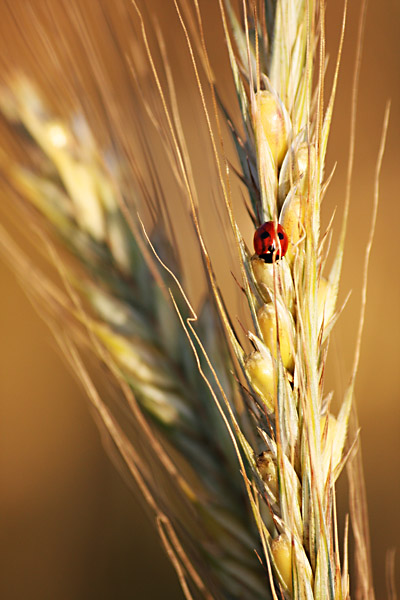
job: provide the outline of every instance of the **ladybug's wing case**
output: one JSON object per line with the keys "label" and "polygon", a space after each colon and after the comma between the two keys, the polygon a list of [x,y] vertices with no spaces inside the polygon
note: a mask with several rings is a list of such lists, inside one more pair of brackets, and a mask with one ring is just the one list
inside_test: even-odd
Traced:
{"label": "ladybug's wing case", "polygon": [[268,248],[272,243],[275,232],[274,223],[270,221],[265,223],[256,230],[254,236],[254,247],[256,254],[260,256],[268,252]]}
{"label": "ladybug's wing case", "polygon": [[288,238],[283,228],[279,223],[276,229],[274,221],[268,221],[259,227],[254,234],[254,247],[256,254],[267,262],[272,262],[273,258],[277,260],[284,256],[288,247]]}

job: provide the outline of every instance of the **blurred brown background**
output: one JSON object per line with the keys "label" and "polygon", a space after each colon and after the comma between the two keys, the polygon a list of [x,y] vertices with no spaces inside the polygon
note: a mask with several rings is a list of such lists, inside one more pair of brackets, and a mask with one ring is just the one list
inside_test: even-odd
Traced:
{"label": "blurred brown background", "polygon": [[[66,368],[45,325],[40,321],[9,271],[0,262],[0,317],[1,327],[0,366],[0,598],[7,600],[72,600],[146,598],[181,598],[181,593],[142,506],[130,492],[104,452],[83,393]],[[361,272],[371,213],[375,164],[386,100],[392,99],[391,119],[381,181],[381,198],[375,242],[371,259],[366,324],[356,391],[361,427],[371,529],[374,571],[378,598],[386,598],[384,569],[386,550],[397,545],[400,538],[399,428],[400,424],[399,344],[400,334],[400,282],[398,260],[398,225],[400,221],[398,194],[400,107],[400,7],[397,0],[369,3],[359,98],[356,156],[350,222],[342,284],[342,299],[350,288],[354,291],[337,327],[335,338],[331,345],[330,374],[326,385],[342,392],[348,378],[352,362],[360,300]],[[60,50],[54,20],[68,37],[68,20],[61,20],[75,3],[22,1],[0,3],[0,60],[3,73],[17,65],[53,90],[57,89],[57,64],[55,49],[42,42],[46,37]],[[350,116],[350,93],[360,1],[350,3],[343,62],[330,144],[328,171],[338,161],[337,169],[323,208],[326,221],[335,205],[340,213],[344,198]],[[327,45],[332,57],[336,52],[342,7],[332,2],[327,9]],[[210,0],[200,3],[206,15],[211,48],[220,33],[215,2]],[[147,3],[148,10],[160,10],[161,20],[172,17],[171,3],[153,0]],[[98,2],[103,9],[112,9],[115,19],[121,17],[118,6],[130,3]],[[84,66],[69,57],[68,67],[84,74]],[[117,78],[122,76],[111,53],[107,58]],[[164,23],[169,45],[175,34]],[[79,62],[80,44],[74,40],[75,57]],[[88,0],[81,4],[88,9],[87,16],[94,5]],[[186,84],[183,80],[177,88],[183,93]],[[129,34],[129,22],[120,37]],[[91,82],[83,76],[84,84],[90,89]],[[219,56],[212,56],[213,64],[218,64]]]}

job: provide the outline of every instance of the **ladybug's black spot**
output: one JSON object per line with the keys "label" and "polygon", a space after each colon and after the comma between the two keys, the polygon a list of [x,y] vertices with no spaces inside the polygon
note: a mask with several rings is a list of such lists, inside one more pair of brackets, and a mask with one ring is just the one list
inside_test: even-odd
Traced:
{"label": "ladybug's black spot", "polygon": [[279,253],[275,249],[275,247],[271,247],[274,249],[271,252],[268,248],[269,251],[258,256],[262,259],[267,263],[271,263],[275,260],[276,261],[280,259],[281,257]]}
{"label": "ladybug's black spot", "polygon": [[265,239],[270,237],[270,235],[268,231],[265,231],[261,233],[260,237],[261,239]]}
{"label": "ladybug's black spot", "polygon": [[284,236],[282,232],[278,232],[278,235],[279,239],[283,240],[284,238]]}

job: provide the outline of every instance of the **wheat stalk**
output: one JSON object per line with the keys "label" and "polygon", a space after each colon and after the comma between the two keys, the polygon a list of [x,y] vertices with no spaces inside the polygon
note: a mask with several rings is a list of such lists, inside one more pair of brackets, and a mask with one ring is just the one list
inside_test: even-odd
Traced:
{"label": "wheat stalk", "polygon": [[[328,337],[341,309],[336,307],[343,254],[345,225],[329,272],[326,268],[330,230],[320,235],[320,206],[329,183],[324,166],[344,33],[344,21],[333,84],[327,103],[324,97],[325,50],[324,3],[284,0],[276,3],[243,3],[243,21],[228,0],[219,5],[240,111],[231,116],[218,89],[205,44],[201,10],[196,2],[173,3],[192,65],[216,172],[215,195],[229,217],[241,276],[240,286],[248,304],[249,328],[244,334],[236,329],[205,241],[195,177],[161,29],[154,25],[163,67],[161,72],[149,40],[148,23],[136,1],[132,6],[142,38],[153,95],[142,100],[141,115],[151,123],[177,188],[186,199],[202,256],[208,285],[207,297],[198,311],[185,293],[184,255],[171,234],[172,207],[165,203],[149,141],[138,135],[141,160],[119,154],[106,161],[84,120],[59,119],[48,109],[29,82],[20,76],[10,80],[0,99],[3,113],[36,165],[33,169],[2,155],[2,169],[20,202],[19,210],[34,223],[30,238],[53,263],[59,284],[46,277],[18,248],[3,229],[0,238],[1,249],[47,318],[69,362],[80,377],[100,419],[156,516],[161,538],[175,566],[186,596],[228,598],[350,598],[346,533],[339,543],[334,486],[356,441],[346,445],[354,391],[354,374],[335,417],[331,410],[331,395],[323,390]],[[228,123],[233,134],[254,229],[266,221],[282,224],[290,242],[286,256],[267,263],[246,246],[232,206],[232,178],[224,131]],[[373,596],[365,531],[358,531],[366,553],[361,570],[363,597]],[[106,371],[108,390],[101,394],[96,384],[99,364]],[[317,63],[317,87],[312,87]]]}

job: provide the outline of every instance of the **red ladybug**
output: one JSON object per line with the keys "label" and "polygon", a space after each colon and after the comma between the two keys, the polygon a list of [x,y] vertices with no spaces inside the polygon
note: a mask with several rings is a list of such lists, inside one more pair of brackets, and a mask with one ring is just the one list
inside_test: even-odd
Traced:
{"label": "red ladybug", "polygon": [[270,263],[283,257],[287,251],[288,245],[288,238],[283,228],[279,223],[276,228],[274,221],[268,221],[262,225],[255,231],[254,238],[254,247],[256,254],[266,262]]}

